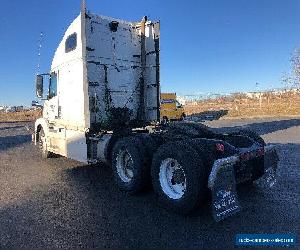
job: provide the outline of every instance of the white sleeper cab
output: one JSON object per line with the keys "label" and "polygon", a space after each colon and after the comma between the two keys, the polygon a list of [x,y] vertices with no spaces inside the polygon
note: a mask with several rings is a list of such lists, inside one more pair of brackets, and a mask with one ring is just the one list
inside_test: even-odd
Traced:
{"label": "white sleeper cab", "polygon": [[[254,182],[267,176],[268,185],[274,185],[277,162],[277,154],[274,148],[266,145],[259,135],[251,131],[239,131],[227,134],[218,133],[201,124],[183,121],[160,123],[160,23],[151,21],[144,17],[139,22],[130,22],[94,14],[87,11],[83,0],[80,14],[67,29],[55,53],[50,71],[36,76],[36,96],[44,100],[43,116],[36,120],[33,138],[43,157],[50,158],[54,153],[87,164],[96,164],[101,162],[112,167],[116,183],[120,189],[132,193],[138,192],[152,185],[158,201],[165,207],[176,212],[186,214],[205,202],[210,192],[212,196],[212,214],[217,221],[238,212],[240,208],[236,191],[236,184],[247,181]],[[44,96],[44,85],[47,81],[47,92]]]}

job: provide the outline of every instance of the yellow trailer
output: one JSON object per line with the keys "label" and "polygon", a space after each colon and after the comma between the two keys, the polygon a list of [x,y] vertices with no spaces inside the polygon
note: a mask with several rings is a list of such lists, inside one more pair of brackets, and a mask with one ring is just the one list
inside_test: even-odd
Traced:
{"label": "yellow trailer", "polygon": [[161,93],[160,96],[160,114],[161,120],[167,121],[174,120],[183,120],[183,119],[185,116],[184,109],[183,105],[176,100],[176,93]]}

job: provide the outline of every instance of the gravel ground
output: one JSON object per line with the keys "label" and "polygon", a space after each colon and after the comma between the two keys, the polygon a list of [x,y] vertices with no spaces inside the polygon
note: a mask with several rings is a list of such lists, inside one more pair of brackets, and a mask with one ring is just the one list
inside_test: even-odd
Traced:
{"label": "gravel ground", "polygon": [[300,170],[300,119],[293,118],[289,119],[283,119],[224,120],[207,122],[211,126],[229,130],[233,128],[248,127],[260,133],[268,143],[277,144],[280,157],[280,163],[278,171],[278,184],[270,190],[262,190],[252,187],[241,187],[239,191],[240,201],[243,209],[239,214],[218,223],[214,222],[209,210],[209,204],[203,207],[188,217],[184,217],[170,213],[161,208],[155,203],[152,191],[135,196],[131,196],[119,191],[114,184],[112,173],[109,167],[103,165],[93,166],[88,166],[63,158],[41,159],[37,150],[31,142],[31,136],[25,127],[26,123],[0,123],[0,249],[21,248],[29,249],[43,248],[52,249],[61,248],[74,249],[78,248],[149,249],[229,249],[234,248],[234,238],[236,233],[296,233],[299,237],[300,207]]}

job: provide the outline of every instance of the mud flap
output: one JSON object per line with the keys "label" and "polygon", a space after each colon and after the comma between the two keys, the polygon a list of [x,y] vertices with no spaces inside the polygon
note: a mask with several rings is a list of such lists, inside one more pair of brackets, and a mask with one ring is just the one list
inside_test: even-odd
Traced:
{"label": "mud flap", "polygon": [[276,177],[276,173],[278,165],[279,158],[275,148],[273,145],[268,145],[270,146],[265,147],[264,164],[264,175],[256,181],[255,182],[256,185],[262,188],[269,188],[273,186],[277,182]]}
{"label": "mud flap", "polygon": [[234,164],[238,161],[238,157],[233,156],[227,158],[216,160],[214,164],[211,172],[209,177],[208,186],[211,190],[212,196],[212,214],[214,218],[217,222],[235,214],[241,210],[241,207],[238,198],[236,190],[236,183],[234,171]]}

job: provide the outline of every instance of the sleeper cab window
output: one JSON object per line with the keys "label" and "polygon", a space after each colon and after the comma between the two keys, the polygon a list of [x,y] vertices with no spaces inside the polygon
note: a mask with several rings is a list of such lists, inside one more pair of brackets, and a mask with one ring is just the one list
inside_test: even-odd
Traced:
{"label": "sleeper cab window", "polygon": [[77,33],[74,33],[69,36],[68,37],[66,40],[65,45],[65,53],[67,53],[76,49],[77,45]]}

